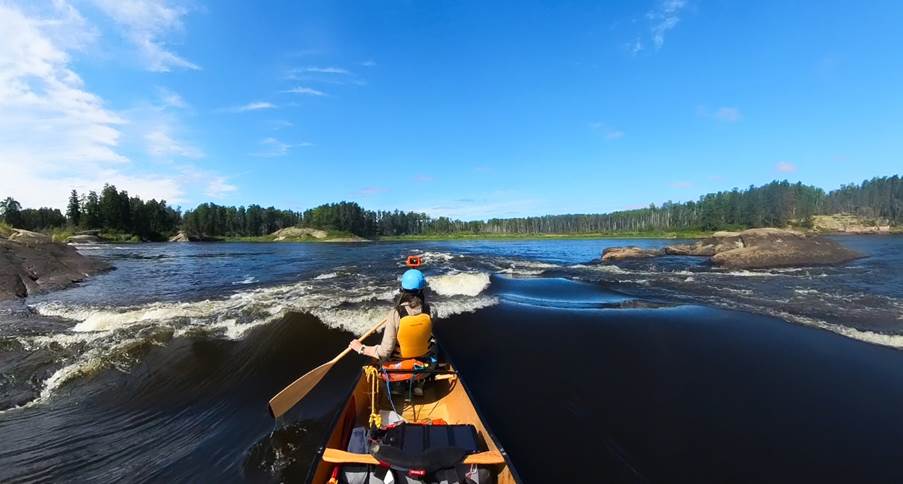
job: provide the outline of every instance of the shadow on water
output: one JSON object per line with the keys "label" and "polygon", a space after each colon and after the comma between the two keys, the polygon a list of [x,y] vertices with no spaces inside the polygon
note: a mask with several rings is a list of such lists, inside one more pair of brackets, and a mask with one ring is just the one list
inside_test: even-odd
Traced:
{"label": "shadow on water", "polygon": [[291,416],[297,422],[275,432],[275,440],[297,457],[276,466],[282,475],[266,476],[258,471],[270,465],[260,447],[275,426],[265,407],[267,400],[296,377],[331,358],[347,344],[350,334],[324,326],[311,315],[289,314],[284,320],[252,330],[243,340],[235,341],[196,336],[175,339],[165,346],[148,345],[139,363],[125,373],[112,369],[67,383],[49,403],[12,411],[0,421],[0,432],[4,437],[0,449],[0,481],[74,479],[78,480],[181,481],[198,479],[224,481],[242,480],[245,467],[252,471],[247,477],[256,481],[303,477],[320,440],[323,430],[320,423],[328,418],[358,367],[354,357],[340,363]]}
{"label": "shadow on water", "polygon": [[[496,306],[438,321],[436,334],[462,374],[480,411],[526,482],[903,482],[903,353],[766,317],[689,305],[675,306],[632,298],[597,285],[552,278],[525,279],[494,277],[488,292],[501,302]],[[266,401],[295,378],[328,360],[345,347],[351,335],[327,327],[310,315],[291,314],[279,321],[252,329],[238,342],[201,334],[170,339],[163,345],[148,343],[131,349],[135,364],[78,378],[60,387],[48,403],[5,412],[0,419],[0,481],[209,481],[302,482],[327,429],[363,359],[355,354],[339,363],[313,392],[276,427],[265,409]]]}
{"label": "shadow on water", "polygon": [[[903,482],[903,449],[898,442],[903,430],[903,354],[896,350],[859,343],[829,332],[791,325],[777,319],[695,306],[632,310],[571,310],[509,303],[503,297],[500,305],[476,313],[456,316],[437,326],[438,336],[462,373],[483,414],[510,455],[522,479],[531,482]],[[563,280],[524,283],[543,284],[551,299],[566,299],[570,293],[580,302],[592,297],[592,289]],[[508,281],[506,291],[521,281]]]}

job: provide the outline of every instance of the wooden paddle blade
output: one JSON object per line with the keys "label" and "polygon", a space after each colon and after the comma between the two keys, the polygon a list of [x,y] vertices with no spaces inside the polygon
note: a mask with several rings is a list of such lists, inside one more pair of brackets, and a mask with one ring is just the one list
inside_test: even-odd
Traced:
{"label": "wooden paddle blade", "polygon": [[289,410],[302,399],[316,386],[335,364],[335,359],[322,365],[314,369],[300,377],[273,397],[269,402],[269,407],[271,415],[275,418],[279,417]]}

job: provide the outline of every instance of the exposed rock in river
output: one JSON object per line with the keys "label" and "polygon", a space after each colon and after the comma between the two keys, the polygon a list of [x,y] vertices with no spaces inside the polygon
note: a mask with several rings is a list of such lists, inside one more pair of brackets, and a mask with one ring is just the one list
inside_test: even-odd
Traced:
{"label": "exposed rock in river", "polygon": [[86,234],[79,235],[74,235],[67,238],[65,242],[72,244],[92,244],[103,243],[102,239],[96,235]]}
{"label": "exposed rock in river", "polygon": [[111,268],[106,262],[79,254],[75,248],[66,245],[55,243],[46,235],[13,228],[13,233],[7,238],[0,238],[0,300],[24,297],[42,291],[62,288],[74,282],[80,281],[92,274]]}
{"label": "exposed rock in river", "polygon": [[[794,266],[839,264],[858,258],[859,254],[832,240],[788,230],[772,228],[748,229],[742,232],[716,232],[712,237],[698,241],[692,244],[682,244],[665,247],[660,254],[683,256],[710,256],[713,263],[723,267],[735,269],[747,269]],[[628,247],[606,249],[602,256],[603,261],[660,255],[652,251]]]}
{"label": "exposed rock in river", "polygon": [[602,255],[602,262],[608,262],[626,259],[652,257],[662,255],[662,251],[651,249],[644,249],[633,246],[629,246],[627,247],[613,247],[604,249]]}

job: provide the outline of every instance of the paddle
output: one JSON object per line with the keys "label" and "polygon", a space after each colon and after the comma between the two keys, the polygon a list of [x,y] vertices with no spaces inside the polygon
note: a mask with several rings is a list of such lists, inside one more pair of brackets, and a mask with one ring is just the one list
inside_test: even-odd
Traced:
{"label": "paddle", "polygon": [[[268,407],[272,416],[276,418],[280,417],[300,401],[316,386],[335,364],[351,351],[351,348],[346,348],[333,359],[314,369],[299,378],[286,387],[273,397],[269,402]],[[384,320],[375,325],[357,340],[362,341],[377,331],[387,322]]]}

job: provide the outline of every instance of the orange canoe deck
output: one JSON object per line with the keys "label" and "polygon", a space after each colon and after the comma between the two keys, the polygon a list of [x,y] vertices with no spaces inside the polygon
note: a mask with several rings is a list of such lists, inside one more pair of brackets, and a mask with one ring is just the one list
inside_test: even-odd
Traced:
{"label": "orange canoe deck", "polygon": [[[449,424],[472,424],[488,447],[487,451],[469,455],[463,463],[485,466],[495,474],[495,483],[506,484],[517,482],[508,464],[504,453],[482,422],[464,386],[457,375],[437,375],[436,381],[426,386],[424,397],[413,397],[413,401],[406,401],[405,397],[394,395],[395,407],[409,423],[440,419]],[[367,426],[370,413],[370,386],[363,373],[339,416],[317,463],[310,482],[317,484],[327,484],[334,466],[342,464],[380,464],[373,456],[368,454],[356,454],[345,451],[347,438],[353,427]],[[381,382],[378,405],[380,410],[391,410],[392,406],[386,396],[385,384]]]}

